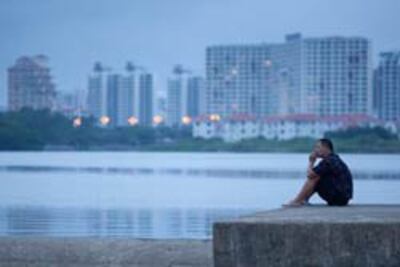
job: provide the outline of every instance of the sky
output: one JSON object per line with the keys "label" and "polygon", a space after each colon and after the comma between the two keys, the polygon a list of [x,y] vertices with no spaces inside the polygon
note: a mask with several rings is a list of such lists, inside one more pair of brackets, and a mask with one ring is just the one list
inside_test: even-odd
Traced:
{"label": "sky", "polygon": [[175,64],[180,64],[200,75],[204,75],[205,49],[208,45],[223,44],[272,43],[283,42],[285,34],[300,32],[306,37],[315,37],[335,35],[350,36],[362,36],[371,39],[373,47],[374,65],[378,64],[377,56],[379,52],[390,50],[400,50],[400,0],[230,0],[37,0],[0,0],[0,106],[6,105],[7,70],[19,56],[42,54],[48,55],[53,77],[59,91],[86,90],[87,84],[87,76],[91,73],[94,62],[98,61],[118,72],[122,72],[126,61],[130,60],[144,67],[155,75],[156,90],[165,90],[168,78]]}

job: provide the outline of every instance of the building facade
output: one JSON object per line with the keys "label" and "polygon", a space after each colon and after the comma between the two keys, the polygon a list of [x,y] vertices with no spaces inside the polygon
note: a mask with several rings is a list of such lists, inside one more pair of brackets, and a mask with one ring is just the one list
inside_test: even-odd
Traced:
{"label": "building facade", "polygon": [[47,109],[54,110],[56,107],[56,92],[55,85],[52,80],[52,78],[48,64],[48,57],[42,55],[30,57],[26,56],[18,58],[14,65],[8,69],[8,109],[11,111],[17,111],[24,107],[28,107],[36,110],[39,109]]}
{"label": "building facade", "polygon": [[378,66],[374,73],[374,108],[377,116],[381,119],[389,121],[393,121],[400,122],[400,51],[392,52],[386,52],[380,54],[380,61]]}
{"label": "building facade", "polygon": [[187,113],[186,115],[192,118],[196,117],[204,113],[204,105],[205,105],[204,101],[205,83],[203,78],[198,76],[192,76],[194,77],[189,77],[187,83],[187,100],[186,107]]}
{"label": "building facade", "polygon": [[203,77],[192,75],[191,71],[185,69],[180,65],[175,65],[173,72],[173,77],[168,80],[167,99],[167,125],[176,127],[189,122],[195,117],[205,113],[205,81]]}
{"label": "building facade", "polygon": [[186,82],[183,78],[179,76],[168,80],[167,103],[167,125],[175,127],[180,125],[182,117],[185,115],[186,101],[185,102],[186,94],[185,86],[186,88]]}
{"label": "building facade", "polygon": [[151,126],[153,122],[153,76],[148,73],[144,73],[139,75],[139,124],[147,126]]}
{"label": "building facade", "polygon": [[107,105],[107,77],[108,75],[106,69],[103,68],[100,63],[96,63],[94,67],[93,72],[88,78],[88,90],[87,99],[88,113],[96,119],[98,119],[103,116],[108,116]]}
{"label": "building facade", "polygon": [[106,117],[110,120],[107,124],[113,127],[120,126],[127,126],[131,125],[130,118],[134,117],[138,119],[141,104],[139,97],[139,89],[138,91],[140,81],[136,77],[135,69],[128,63],[124,74],[114,73],[108,68],[104,67],[100,63],[96,63],[95,65],[93,74],[89,76],[87,101],[88,109],[88,113],[93,116],[98,120],[102,117]]}
{"label": "building facade", "polygon": [[309,113],[319,115],[362,114],[372,114],[372,84],[371,45],[369,39],[358,37],[340,37],[304,38],[299,34],[287,35],[284,43],[276,44],[213,46],[207,48],[206,55],[206,95],[207,103],[206,110],[208,114],[218,114],[223,117],[244,113],[259,116]]}

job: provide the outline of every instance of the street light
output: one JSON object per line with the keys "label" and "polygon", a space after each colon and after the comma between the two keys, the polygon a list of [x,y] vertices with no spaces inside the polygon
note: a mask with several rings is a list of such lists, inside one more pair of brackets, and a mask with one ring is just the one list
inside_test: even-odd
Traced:
{"label": "street light", "polygon": [[110,118],[108,116],[104,115],[102,116],[101,116],[99,120],[101,124],[101,125],[105,126],[110,123]]}
{"label": "street light", "polygon": [[78,128],[76,127],[80,127],[82,124],[82,119],[81,117],[77,117],[73,119],[73,127]]}
{"label": "street light", "polygon": [[134,116],[130,116],[127,121],[128,121],[128,122],[131,126],[135,126],[138,122],[138,119]]}
{"label": "street light", "polygon": [[159,115],[155,115],[153,118],[153,123],[156,125],[158,125],[162,123],[163,121],[163,117]]}
{"label": "street light", "polygon": [[210,120],[216,122],[221,120],[221,118],[219,114],[211,114],[209,117]]}
{"label": "street light", "polygon": [[186,125],[189,125],[192,121],[191,117],[187,116],[183,116],[182,119],[182,123]]}

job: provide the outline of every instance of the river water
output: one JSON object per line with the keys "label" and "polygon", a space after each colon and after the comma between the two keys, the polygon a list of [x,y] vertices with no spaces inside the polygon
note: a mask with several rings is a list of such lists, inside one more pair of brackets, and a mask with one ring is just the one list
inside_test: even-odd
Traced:
{"label": "river water", "polygon": [[[210,238],[212,234],[212,223],[217,220],[236,217],[263,210],[279,208],[281,204],[293,197],[304,181],[308,155],[304,154],[285,154],[263,153],[258,154],[216,153],[99,152],[1,152],[0,157],[0,236],[75,236],[151,238],[158,239],[180,238],[203,239]],[[354,204],[368,203],[391,204],[400,203],[400,155],[373,155],[343,154],[342,157],[351,169],[354,177]],[[317,204],[324,203],[315,195],[310,202]]]}

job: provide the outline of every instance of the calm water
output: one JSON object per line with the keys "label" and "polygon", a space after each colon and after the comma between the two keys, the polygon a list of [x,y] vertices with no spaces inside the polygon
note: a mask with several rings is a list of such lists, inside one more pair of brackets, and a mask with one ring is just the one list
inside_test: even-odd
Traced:
{"label": "calm water", "polygon": [[[278,208],[295,194],[303,182],[307,161],[307,154],[240,154],[218,153],[163,153],[103,152],[2,152],[0,156],[0,235],[85,236],[129,236],[137,238],[210,238],[213,221],[240,216],[261,210]],[[352,203],[400,203],[400,155],[341,155],[352,169],[355,179],[355,198]],[[314,196],[311,201],[315,203],[322,203],[318,197]]]}

